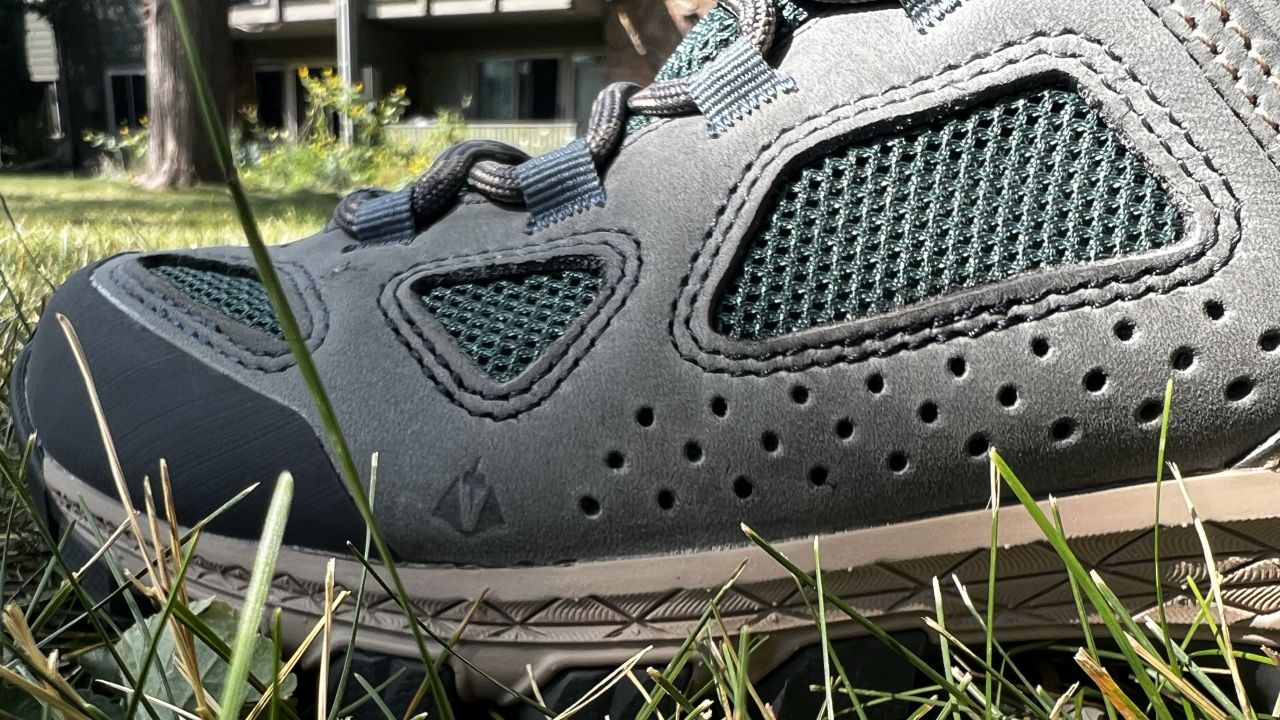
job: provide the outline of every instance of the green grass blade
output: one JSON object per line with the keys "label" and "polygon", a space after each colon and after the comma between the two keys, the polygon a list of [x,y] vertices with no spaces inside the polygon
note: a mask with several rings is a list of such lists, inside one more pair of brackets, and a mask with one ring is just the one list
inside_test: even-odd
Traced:
{"label": "green grass blade", "polygon": [[[1124,640],[1125,636],[1124,623],[1117,617],[1117,613],[1071,549],[1065,538],[1049,520],[1026,488],[994,447],[990,454],[1006,484],[1010,487],[1067,567],[1069,573],[1075,577],[1080,587],[1094,606],[1106,627],[1119,646],[1143,691],[1150,700],[1158,718],[1162,720],[1172,720],[1172,716],[1158,689],[1148,675],[1146,666]],[[1146,637],[1144,633],[1138,633],[1142,638]],[[1132,618],[1125,618],[1132,624]]]}
{"label": "green grass blade", "polygon": [[[955,698],[960,707],[970,707],[973,703],[947,678],[943,678],[940,673],[909,649],[842,599],[830,593],[826,593],[826,600],[887,647],[908,662],[931,681],[944,689]],[[744,524],[741,529],[751,541],[759,547],[803,584],[816,589],[816,580],[798,566],[749,527]]]}
{"label": "green grass blade", "polygon": [[373,542],[397,592],[393,594],[408,622],[425,669],[440,720],[453,720],[454,715],[437,669],[428,650],[391,550],[380,531],[353,456],[333,405],[303,336],[261,235],[246,193],[240,182],[228,136],[218,115],[217,104],[193,50],[194,45],[181,0],[168,0],[174,14],[175,25],[183,45],[209,138],[214,147],[259,276],[295,361],[299,373],[313,401],[327,440],[349,494],[369,529]]}
{"label": "green grass blade", "polygon": [[242,604],[225,684],[221,698],[219,720],[234,720],[239,717],[241,708],[244,703],[246,686],[255,643],[265,608],[293,496],[293,477],[284,472],[278,480],[270,502],[246,593]]}

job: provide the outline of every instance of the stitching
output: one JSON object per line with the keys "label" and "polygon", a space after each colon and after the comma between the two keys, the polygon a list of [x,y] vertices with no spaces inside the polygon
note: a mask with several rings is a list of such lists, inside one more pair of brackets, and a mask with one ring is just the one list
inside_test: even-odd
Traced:
{"label": "stitching", "polygon": [[[1254,114],[1263,120],[1271,129],[1273,133],[1280,133],[1280,120],[1272,116],[1261,104],[1259,89],[1252,87],[1247,77],[1243,76],[1240,68],[1226,57],[1227,50],[1216,40],[1201,28],[1198,18],[1178,0],[1169,0],[1168,7],[1187,25],[1187,34],[1205,47],[1214,57],[1214,62],[1224,69],[1235,83],[1235,87],[1252,108]],[[1280,89],[1280,77],[1275,72],[1270,59],[1254,47],[1252,34],[1232,14],[1225,0],[1203,0],[1217,12],[1218,19],[1226,29],[1231,30],[1246,54],[1256,65],[1268,84]],[[1201,66],[1205,64],[1192,54],[1192,58]],[[1159,12],[1155,7],[1148,8],[1159,17]],[[1169,27],[1171,31],[1177,33],[1177,29]]]}
{"label": "stitching", "polygon": [[[295,363],[287,347],[280,353],[271,353],[239,343],[223,332],[215,322],[194,316],[158,293],[149,293],[139,278],[124,276],[121,264],[115,264],[106,274],[115,287],[144,308],[212,351],[237,365],[268,373],[279,373],[292,367]],[[307,297],[298,286],[294,273],[298,273],[313,297],[319,297],[315,279],[301,266],[290,263],[277,266],[286,267],[294,271],[280,274],[292,285],[298,297]],[[320,302],[315,309],[307,302],[306,310],[314,316],[310,340],[320,339],[310,349],[317,349],[327,334],[328,323],[327,310]],[[228,351],[225,346],[231,346],[245,355],[263,360],[259,362]]]}
{"label": "stitching", "polygon": [[[549,364],[542,373],[508,392],[483,394],[468,391],[468,385],[440,353],[415,320],[393,299],[398,314],[453,384],[449,386],[436,377],[436,372],[402,332],[383,302],[377,303],[384,321],[441,393],[472,416],[504,421],[540,406],[581,362],[612,323],[634,288],[642,266],[639,239],[627,231],[615,229],[599,229],[572,234],[553,241],[541,241],[494,252],[450,255],[412,268],[385,283],[380,289],[378,297],[385,297],[389,287],[409,274],[424,270],[447,271],[493,258],[504,264],[512,264],[521,259],[542,253],[558,243],[563,255],[571,255],[573,250],[601,246],[617,251],[617,245],[607,239],[589,243],[571,243],[575,238],[604,233],[629,240],[635,269],[628,272],[629,257],[623,254],[620,274],[612,285],[602,290],[595,315],[586,320],[580,335],[566,349],[560,359]],[[525,406],[480,409],[472,406],[475,400],[486,402],[510,402],[529,396],[536,396],[536,400]],[[539,384],[550,377],[551,385],[540,388]],[[598,328],[592,326],[598,320]]]}
{"label": "stitching", "polygon": [[[758,376],[886,357],[963,336],[974,338],[1018,324],[1085,307],[1102,307],[1156,293],[1155,287],[1101,301],[1082,300],[1022,315],[1008,313],[974,329],[943,329],[943,326],[970,320],[989,312],[1007,312],[1011,305],[1033,304],[1055,296],[1064,297],[1109,286],[1127,284],[1141,278],[1166,275],[1199,261],[1222,238],[1201,244],[1201,249],[1171,266],[1115,278],[1084,281],[1068,288],[1046,290],[1031,298],[1014,298],[1007,302],[972,306],[950,315],[941,315],[904,327],[893,328],[870,335],[807,344],[765,354],[736,353],[706,347],[692,329],[692,317],[698,299],[703,297],[709,277],[726,244],[728,232],[722,232],[697,278],[693,277],[697,260],[707,248],[695,252],[673,309],[670,338],[678,353],[709,371],[736,376]],[[1113,52],[1095,40],[1064,30],[1051,33],[1037,33],[1020,40],[976,55],[901,85],[834,106],[800,121],[762,145],[718,209],[705,240],[710,243],[734,199],[751,192],[764,175],[748,179],[757,162],[786,133],[829,114],[894,91],[905,90],[1014,47],[1036,40],[1072,37],[1092,44],[1123,69],[1127,77],[1142,89],[1148,101],[1165,111],[1165,118],[1194,150],[1234,202],[1236,229],[1229,241],[1228,252],[1201,278],[1191,278],[1159,292],[1164,295],[1174,289],[1203,282],[1231,261],[1241,237],[1239,227],[1240,203],[1226,180],[1177,119]],[[677,316],[700,353],[732,360],[766,362],[846,346],[852,343],[878,342],[933,330],[932,334],[917,338],[907,338],[897,344],[873,350],[855,350],[827,360],[814,360],[775,368],[753,369],[709,368],[682,350],[674,328]],[[1029,55],[1007,58],[995,67],[980,69],[966,80],[997,72],[1006,67],[1039,56],[1076,60],[1096,75],[1100,83],[1118,97],[1212,204],[1214,199],[1206,183],[1196,181],[1183,159],[1179,157],[1126,95],[1110,85],[1107,76],[1083,57],[1038,49]],[[859,110],[863,112],[889,107],[934,91],[930,89]],[[834,118],[794,139],[792,145],[840,120]],[[734,227],[748,205],[743,201],[729,219],[727,227]],[[693,290],[683,314],[677,308],[689,289]]]}

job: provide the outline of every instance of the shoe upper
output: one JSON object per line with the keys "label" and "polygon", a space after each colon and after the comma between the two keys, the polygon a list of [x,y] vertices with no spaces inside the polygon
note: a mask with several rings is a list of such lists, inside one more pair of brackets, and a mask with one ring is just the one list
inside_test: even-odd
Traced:
{"label": "shoe upper", "polygon": [[[899,6],[780,1],[779,36],[766,56],[779,92],[720,114],[633,120],[620,149],[601,170],[603,197],[582,211],[544,217],[470,192],[407,243],[363,243],[337,227],[271,252],[357,459],[381,454],[375,511],[395,551],[409,561],[487,566],[542,565],[741,544],[740,521],[775,539],[840,531],[982,507],[990,497],[987,450],[996,446],[1037,494],[1078,492],[1153,477],[1164,382],[1176,379],[1170,455],[1188,474],[1267,461],[1280,421],[1280,303],[1273,278],[1280,261],[1280,81],[1268,59],[1280,57],[1280,15],[1264,2],[1193,0],[968,0],[920,26]],[[53,313],[67,315],[80,335],[131,484],[169,460],[183,516],[201,516],[250,483],[290,468],[300,484],[287,542],[336,552],[364,531],[334,469],[312,406],[246,249],[120,255],[80,272],[59,291],[18,369],[18,404],[48,456],[81,478],[112,488],[85,392]],[[666,74],[696,73],[734,47],[734,16],[718,9],[688,39]],[[223,518],[219,531],[254,536],[261,514]]]}

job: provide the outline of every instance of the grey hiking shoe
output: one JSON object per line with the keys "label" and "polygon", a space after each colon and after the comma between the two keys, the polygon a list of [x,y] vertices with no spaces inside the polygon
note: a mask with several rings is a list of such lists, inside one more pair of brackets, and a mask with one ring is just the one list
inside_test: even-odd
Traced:
{"label": "grey hiking shoe", "polygon": [[[498,144],[466,144],[450,152],[415,186],[399,193],[359,192],[343,202],[328,231],[271,252],[358,460],[381,454],[375,510],[424,622],[448,637],[483,594],[458,651],[503,680],[525,678],[526,663],[544,688],[582,669],[611,668],[648,645],[653,666],[674,654],[714,593],[747,557],[753,560],[718,606],[727,626],[771,635],[754,668],[764,674],[815,639],[811,614],[790,575],[743,537],[743,522],[808,567],[811,536],[822,537],[827,587],[887,629],[916,628],[933,607],[931,577],[986,583],[990,448],[997,447],[1037,496],[1055,495],[1080,553],[1137,612],[1152,609],[1152,483],[1165,381],[1177,385],[1169,445],[1215,538],[1238,628],[1275,638],[1280,566],[1268,560],[1280,539],[1280,484],[1269,469],[1280,430],[1280,74],[1280,9],[1265,0],[975,0],[881,4],[735,0],[704,19],[650,89],[613,86],[601,98],[586,139],[537,160]],[[86,269],[63,285],[16,371],[14,403],[24,430],[39,433],[41,479],[59,523],[79,516],[78,497],[110,528],[124,518],[84,388],[54,313],[66,315],[79,332],[132,492],[167,459],[181,518],[196,522],[246,486],[290,469],[299,483],[272,603],[283,607],[295,638],[317,618],[326,561],[337,556],[339,583],[354,587],[360,570],[345,548],[365,535],[247,250],[227,249],[117,256]],[[1059,562],[1023,513],[1006,513],[999,631],[1032,638],[1073,634],[1076,615]],[[240,596],[265,506],[262,493],[210,527],[190,579],[199,592]],[[361,647],[413,656],[414,648],[396,605],[372,588]],[[1189,529],[1166,532],[1167,612],[1175,625],[1193,617],[1178,581],[1201,560]],[[453,658],[452,682],[463,697],[501,699],[503,693]],[[1166,493],[1165,520],[1186,521],[1177,493]]]}

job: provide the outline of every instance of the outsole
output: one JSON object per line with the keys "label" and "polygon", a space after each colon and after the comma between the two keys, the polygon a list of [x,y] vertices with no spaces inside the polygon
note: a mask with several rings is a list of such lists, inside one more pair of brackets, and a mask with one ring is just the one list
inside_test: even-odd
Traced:
{"label": "outsole", "polygon": [[[730,633],[746,627],[771,639],[754,657],[753,674],[763,680],[818,639],[809,606],[792,577],[759,549],[747,548],[546,568],[483,569],[409,565],[400,568],[417,614],[440,637],[450,637],[470,614],[457,651],[522,692],[559,685],[564,677],[594,677],[648,647],[644,664],[659,666],[674,654],[711,598],[744,560],[747,567],[717,607]],[[941,578],[950,630],[962,638],[979,638],[982,628],[970,618],[951,579],[966,587],[976,603],[985,604],[991,513],[978,511],[822,537],[825,586],[891,633],[922,629],[922,617],[934,614],[933,577]],[[1187,480],[1187,487],[1207,530],[1236,636],[1271,645],[1280,637],[1280,478],[1269,469],[1232,470]],[[1140,485],[1062,498],[1059,504],[1075,553],[1101,576],[1136,616],[1155,611],[1152,527],[1155,521],[1154,486]],[[1001,518],[996,631],[1004,640],[1069,638],[1079,636],[1077,612],[1062,563],[1022,508],[1007,508]],[[1186,627],[1198,612],[1184,582],[1190,576],[1203,588],[1209,580],[1202,547],[1180,493],[1170,486],[1163,494],[1160,574],[1169,624]],[[319,618],[327,556],[284,547],[268,603],[283,610],[286,640],[300,641]],[[92,519],[107,533],[125,520],[122,506],[45,458],[39,474],[56,521],[77,520],[78,541],[92,546],[86,525]],[[206,534],[187,578],[189,592],[236,601],[247,586],[254,543]],[[413,657],[417,653],[398,605],[371,582],[357,647],[369,657]],[[451,685],[461,701],[510,702],[508,695],[463,663],[450,660]],[[812,542],[800,539],[777,547],[803,567],[812,567]],[[862,628],[832,609],[828,618],[834,638],[859,637]],[[338,558],[338,585],[355,588],[362,568],[355,560]],[[130,568],[142,565],[135,546],[125,537],[115,547],[117,559]],[[344,646],[348,627],[339,625],[333,650]]]}

